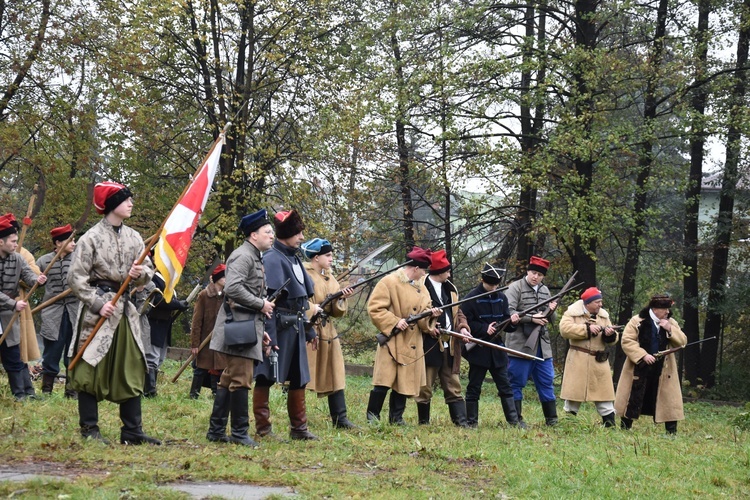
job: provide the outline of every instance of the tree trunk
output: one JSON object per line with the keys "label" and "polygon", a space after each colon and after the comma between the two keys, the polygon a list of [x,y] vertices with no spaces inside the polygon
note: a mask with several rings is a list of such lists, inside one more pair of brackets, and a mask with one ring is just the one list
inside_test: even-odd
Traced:
{"label": "tree trunk", "polygon": [[[650,177],[653,160],[654,138],[651,133],[657,113],[656,91],[660,82],[659,76],[663,53],[663,42],[666,31],[668,0],[660,0],[657,13],[657,21],[652,48],[647,69],[648,73],[644,98],[644,113],[642,129],[646,135],[639,154],[638,173],[636,180],[636,193],[633,213],[634,225],[628,236],[618,308],[618,325],[625,325],[633,315],[636,279],[641,251],[641,241],[645,228],[645,214],[647,207],[647,183]],[[626,357],[618,342],[616,350],[613,377],[616,385]]]}
{"label": "tree trunk", "polygon": [[738,168],[740,160],[743,116],[745,112],[745,100],[747,73],[746,66],[748,59],[748,42],[750,38],[750,0],[743,0],[738,41],[735,82],[730,99],[725,165],[722,182],[711,270],[708,310],[704,331],[704,337],[716,336],[719,341],[702,343],[700,366],[702,379],[707,388],[715,385],[718,348],[721,338],[722,310],[724,306],[726,282],[730,243],[732,230],[734,198],[738,179]]}
{"label": "tree trunk", "polygon": [[[705,111],[708,94],[705,84],[702,84],[707,66],[709,28],[710,0],[700,0],[698,7],[699,11],[695,57],[696,61],[695,82],[696,87],[692,97],[691,107],[693,115],[690,140],[690,168],[688,184],[685,195],[686,204],[685,217],[683,265],[685,271],[683,282],[684,298],[683,309],[684,331],[689,342],[698,341],[700,336],[699,320],[698,231],[698,224],[702,178],[702,171],[706,133],[704,123]],[[694,386],[699,383],[700,347],[685,350],[683,357],[685,378]]]}

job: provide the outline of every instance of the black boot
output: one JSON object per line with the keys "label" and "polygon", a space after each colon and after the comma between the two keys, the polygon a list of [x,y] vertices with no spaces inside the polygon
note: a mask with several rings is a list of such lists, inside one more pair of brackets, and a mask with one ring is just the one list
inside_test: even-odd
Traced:
{"label": "black boot", "polygon": [[667,434],[670,435],[676,435],[677,433],[677,421],[667,421],[669,422],[665,422],[665,429]]}
{"label": "black boot", "polygon": [[[505,418],[508,424],[514,427],[518,427],[523,429],[527,429],[526,423],[521,420],[517,411],[516,402],[511,395],[511,397],[507,397],[501,398],[501,402]],[[517,402],[520,404],[520,401]]]}
{"label": "black boot", "polygon": [[23,376],[23,370],[29,371],[25,369],[18,372],[7,372],[9,383],[10,389],[16,401],[20,401],[25,400],[27,396],[25,390],[25,382]]}
{"label": "black boot", "polygon": [[20,372],[23,383],[24,391],[26,399],[36,399],[36,394],[28,367],[26,367]]}
{"label": "black boot", "polygon": [[514,398],[514,404],[518,418],[519,422],[524,422],[522,414],[522,400],[515,400]]}
{"label": "black boot", "polygon": [[149,369],[145,379],[144,386],[144,392],[143,396],[147,398],[157,397],[156,381],[157,377],[157,369]]}
{"label": "black boot", "polygon": [[220,375],[211,375],[210,373],[209,378],[210,387],[213,396],[216,396],[218,389],[218,383],[220,379]]}
{"label": "black boot", "polygon": [[456,402],[448,403],[450,417],[454,425],[464,428],[468,428],[467,415],[467,410],[465,400],[457,401]]}
{"label": "black boot", "polygon": [[[249,391],[247,388],[239,388],[229,393],[229,403],[231,418],[231,434],[228,439],[229,442],[257,448],[259,444],[249,437],[248,431],[249,429],[249,412],[248,403],[249,399],[248,395]],[[220,399],[217,393],[216,402]]]}
{"label": "black boot", "polygon": [[141,401],[141,397],[133,397],[120,404],[120,416],[122,423],[120,442],[127,445],[140,445],[146,443],[148,444],[161,445],[162,442],[145,434],[142,429],[142,422]]}
{"label": "black boot", "polygon": [[621,417],[621,429],[626,430],[630,430],[632,427],[633,420],[625,417]]}
{"label": "black boot", "polygon": [[541,403],[542,408],[545,418],[545,422],[547,426],[554,426],[558,424],[558,419],[556,405],[556,401],[546,401]]}
{"label": "black boot", "polygon": [[428,425],[430,422],[430,401],[425,403],[417,403],[418,417],[418,425]]}
{"label": "black boot", "polygon": [[477,428],[478,424],[478,410],[479,404],[478,400],[467,400],[465,403],[467,414],[467,426],[471,428]]}
{"label": "black boot", "polygon": [[329,395],[328,398],[329,409],[333,425],[337,428],[348,429],[354,429],[358,427],[347,419],[347,411],[344,391],[342,390]]}
{"label": "black boot", "polygon": [[229,441],[226,435],[226,430],[230,409],[230,394],[227,388],[220,386],[217,392],[209,422],[209,428],[206,437],[207,440],[213,442],[227,442]]}
{"label": "black boot", "polygon": [[55,375],[48,374],[43,372],[42,377],[42,383],[41,388],[42,394],[50,394],[53,392],[53,388],[55,380]]}
{"label": "black boot", "polygon": [[615,419],[615,412],[611,413],[603,416],[602,417],[603,424],[605,428],[613,428],[616,426]]}
{"label": "black boot", "polygon": [[379,391],[371,390],[368,403],[367,411],[366,415],[368,422],[371,422],[380,420],[380,414],[386,398],[388,392],[383,392]]}
{"label": "black boot", "polygon": [[389,407],[389,423],[395,425],[407,425],[403,419],[403,415],[406,405],[406,396],[397,392],[393,389],[390,394]]}
{"label": "black boot", "polygon": [[200,395],[200,391],[203,384],[203,376],[194,372],[191,385],[189,396],[192,399],[198,399]]}
{"label": "black boot", "polygon": [[105,444],[109,444],[109,441],[103,438],[98,427],[98,403],[95,396],[89,393],[81,392],[78,396],[78,404],[80,432],[83,438],[100,441]]}

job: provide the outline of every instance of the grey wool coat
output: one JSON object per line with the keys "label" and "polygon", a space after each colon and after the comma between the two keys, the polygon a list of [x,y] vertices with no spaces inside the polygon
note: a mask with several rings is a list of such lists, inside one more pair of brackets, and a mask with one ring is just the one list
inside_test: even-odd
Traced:
{"label": "grey wool coat", "polygon": [[[76,318],[79,302],[75,295],[70,294],[41,311],[41,326],[40,335],[47,340],[54,341],[58,339],[62,318],[66,309],[72,326],[76,324]],[[73,255],[72,253],[57,260],[47,273],[48,279],[44,286],[45,291],[42,302],[46,301],[69,289],[67,278]],[[40,257],[37,261],[37,266],[42,270],[47,268],[57,252],[51,252]]]}
{"label": "grey wool coat", "polygon": [[264,316],[260,311],[263,307],[266,288],[263,265],[261,259],[261,252],[246,239],[241,246],[233,251],[226,262],[224,297],[230,306],[235,321],[243,321],[254,318],[258,341],[254,346],[242,348],[230,347],[225,344],[224,331],[227,316],[223,305],[219,310],[214,328],[214,332],[209,346],[211,350],[229,355],[256,360],[262,360],[262,337],[264,329]]}
{"label": "grey wool coat", "polygon": [[[19,289],[18,291],[20,281],[22,281],[31,288],[39,276],[31,269],[22,256],[18,253],[13,253],[8,255],[5,259],[0,258],[0,324],[3,330],[14,315]],[[12,347],[20,343],[20,316],[14,323],[8,335],[4,341],[8,347]]]}

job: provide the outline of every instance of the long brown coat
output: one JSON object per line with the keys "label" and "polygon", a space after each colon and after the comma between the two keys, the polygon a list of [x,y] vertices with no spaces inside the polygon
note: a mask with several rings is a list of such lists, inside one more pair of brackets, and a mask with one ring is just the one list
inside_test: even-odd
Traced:
{"label": "long brown coat", "polygon": [[[609,362],[597,362],[595,357],[587,353],[569,349],[566,359],[561,390],[561,399],[580,402],[589,401],[613,401],[615,396]],[[594,324],[604,327],[612,325],[607,311],[602,308],[597,315],[595,322],[591,320],[582,300],[579,300],[568,307],[560,322],[560,335],[569,340],[570,345],[594,351],[604,351],[607,345],[604,341],[603,333],[593,337],[587,332],[586,323]],[[617,334],[612,336],[612,342],[616,342]]]}
{"label": "long brown coat", "polygon": [[[414,324],[410,324],[408,328],[392,337],[386,344],[377,347],[373,376],[373,385],[389,387],[398,393],[410,396],[419,395],[420,387],[426,384],[426,377],[422,333],[430,331],[435,325],[435,318],[428,317]],[[389,336],[400,319],[423,312],[432,307],[431,299],[422,279],[411,284],[402,269],[398,270],[382,279],[375,287],[368,303],[368,312],[373,323],[379,331]]]}
{"label": "long brown coat", "polygon": [[[199,293],[195,303],[191,326],[191,348],[198,348],[203,340],[213,331],[218,313],[223,303],[223,293],[212,283]],[[223,370],[226,366],[226,360],[222,354],[212,350],[207,345],[198,354],[196,360],[196,367],[207,370]]]}
{"label": "long brown coat", "polygon": [[[314,326],[318,339],[317,350],[313,351],[311,345],[307,343],[307,351],[310,375],[310,381],[306,387],[322,396],[337,392],[345,388],[345,372],[344,359],[340,341],[333,323],[329,318],[324,327],[319,320]],[[310,303],[318,304],[322,303],[328,295],[340,291],[340,285],[335,279],[328,275],[324,275],[316,271],[310,263],[305,263],[305,267],[314,284],[314,294]],[[341,317],[347,312],[347,303],[346,298],[330,302],[324,310],[329,317]]]}
{"label": "long brown coat", "polygon": [[[642,321],[651,321],[648,315],[648,309],[645,309],[645,315],[642,313],[633,317],[626,326],[622,335],[622,348],[627,357],[618,383],[615,400],[615,409],[617,414],[621,416],[625,415],[630,398],[634,377],[634,370],[636,365],[648,352],[639,345],[638,334],[639,327]],[[654,421],[658,423],[680,420],[684,419],[682,395],[678,374],[676,359],[674,354],[668,354],[664,360],[664,364],[659,381]],[[668,339],[669,348],[683,346],[687,343],[687,337],[674,319],[670,318],[671,334]]]}

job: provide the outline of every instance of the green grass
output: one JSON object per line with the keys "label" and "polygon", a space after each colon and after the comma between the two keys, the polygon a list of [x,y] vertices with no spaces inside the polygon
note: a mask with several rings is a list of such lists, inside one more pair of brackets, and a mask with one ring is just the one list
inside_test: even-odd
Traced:
{"label": "green grass", "polygon": [[[744,497],[750,492],[750,446],[747,433],[731,424],[743,409],[699,403],[686,404],[687,419],[679,424],[676,438],[665,437],[663,426],[641,418],[630,432],[602,428],[594,407],[585,404],[577,418],[562,416],[558,428],[546,428],[534,391],[530,389],[523,411],[530,428],[525,432],[505,427],[500,403],[490,384],[485,384],[478,431],[454,428],[441,397],[433,401],[431,426],[416,426],[416,406],[409,400],[405,427],[366,424],[364,417],[370,385],[369,378],[349,377],[347,395],[350,418],[363,427],[358,431],[341,431],[331,428],[326,400],[307,394],[310,429],[322,439],[318,442],[263,442],[260,449],[208,443],[205,438],[212,400],[206,388],[197,402],[188,398],[190,371],[175,385],[167,381],[177,371],[177,363],[168,361],[159,383],[159,398],[143,401],[144,430],[166,442],[162,447],[129,447],[81,441],[78,434],[76,402],[63,399],[60,385],[52,398],[13,404],[5,381],[0,387],[0,457],[3,465],[45,474],[63,474],[77,478],[73,481],[31,481],[23,483],[0,483],[0,496],[22,496],[26,498],[90,498],[94,490],[98,498],[188,498],[185,494],[163,488],[164,483],[175,481],[225,481],[291,487],[302,497],[416,498],[495,497],[542,498],[576,497],[633,498]],[[116,404],[100,403],[100,425],[104,436],[117,443],[120,427]],[[270,394],[275,432],[285,437],[288,431],[285,398],[278,386]]]}

